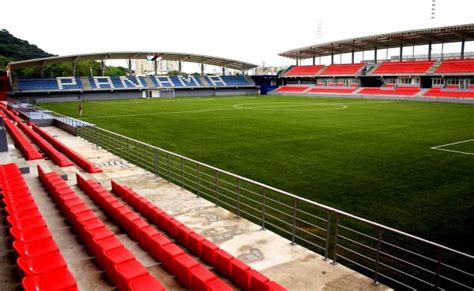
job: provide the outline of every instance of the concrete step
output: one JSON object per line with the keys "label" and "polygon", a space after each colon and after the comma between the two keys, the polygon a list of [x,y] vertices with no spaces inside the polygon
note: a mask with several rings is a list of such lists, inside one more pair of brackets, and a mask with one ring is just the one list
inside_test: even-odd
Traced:
{"label": "concrete step", "polygon": [[427,74],[434,74],[435,72],[439,67],[442,63],[442,61],[441,60],[437,60],[430,68],[427,72]]}
{"label": "concrete step", "polygon": [[155,85],[152,80],[153,76],[146,76],[148,77],[144,77],[145,82],[144,86],[150,88],[156,87],[155,86]]}
{"label": "concrete step", "polygon": [[199,77],[200,82],[204,85],[202,86],[211,86],[205,77]]}
{"label": "concrete step", "polygon": [[92,88],[88,77],[82,77],[80,78],[82,85],[83,89],[86,90],[91,90]]}

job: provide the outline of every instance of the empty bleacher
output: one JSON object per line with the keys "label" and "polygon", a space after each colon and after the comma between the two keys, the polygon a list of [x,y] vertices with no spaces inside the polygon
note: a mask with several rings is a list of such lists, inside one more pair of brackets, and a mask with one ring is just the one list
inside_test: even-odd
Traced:
{"label": "empty bleacher", "polygon": [[45,173],[42,168],[38,166],[39,179],[50,195],[61,210],[75,231],[79,234],[79,238],[86,247],[90,253],[94,255],[97,266],[103,270],[110,281],[119,288],[117,290],[165,290],[160,282],[154,277],[149,272],[123,244],[117,237],[92,210],[66,183],[56,172]]}
{"label": "empty bleacher", "polygon": [[319,71],[325,67],[324,65],[309,65],[307,66],[294,66],[290,68],[287,72],[285,72],[284,76],[289,77],[308,76],[312,76],[316,75]]}
{"label": "empty bleacher", "polygon": [[355,84],[351,86],[317,86],[313,87],[306,91],[306,93],[320,93],[327,94],[325,93],[332,94],[350,94],[354,93],[357,89],[358,84]]}
{"label": "empty bleacher", "polygon": [[77,290],[76,280],[68,269],[68,266],[58,247],[17,165],[15,164],[0,165],[0,194],[5,205],[5,210],[13,249],[15,250],[16,263],[18,268],[21,272],[21,283],[23,290]]}
{"label": "empty bleacher", "polygon": [[358,93],[358,94],[363,95],[385,95],[406,96],[413,96],[419,92],[420,92],[420,88],[419,87],[409,86],[403,87],[405,86],[400,86],[396,87],[392,86],[386,86],[384,87],[370,87],[362,88]]}
{"label": "empty bleacher", "polygon": [[432,88],[426,91],[423,95],[423,96],[430,97],[439,97],[460,98],[474,98],[474,89],[458,89],[442,88],[436,87],[438,88]]}
{"label": "empty bleacher", "polygon": [[318,75],[331,76],[338,76],[336,75],[343,76],[352,76],[357,75],[364,66],[363,62],[358,64],[334,64],[327,67]]}
{"label": "empty bleacher", "polygon": [[286,86],[281,86],[275,90],[276,92],[293,93],[302,93],[311,87],[308,85],[304,86],[292,85],[284,85]]}
{"label": "empty bleacher", "polygon": [[444,60],[435,72],[437,74],[474,74],[474,59],[466,59],[462,60]]}
{"label": "empty bleacher", "polygon": [[425,74],[431,67],[434,63],[434,61],[412,61],[396,62],[386,61],[378,66],[372,73],[372,75],[392,75],[415,74]]}
{"label": "empty bleacher", "polygon": [[[39,91],[69,91],[92,90],[136,89],[151,88],[176,88],[213,87],[235,87],[256,86],[252,81],[244,76],[207,76],[203,78],[206,82],[199,77],[189,76],[190,77],[180,76],[97,76],[93,77],[84,77],[81,81],[81,78],[68,77],[46,78],[26,79],[22,78],[18,79],[18,84],[16,90],[20,92]],[[209,85],[204,85],[206,83]]]}

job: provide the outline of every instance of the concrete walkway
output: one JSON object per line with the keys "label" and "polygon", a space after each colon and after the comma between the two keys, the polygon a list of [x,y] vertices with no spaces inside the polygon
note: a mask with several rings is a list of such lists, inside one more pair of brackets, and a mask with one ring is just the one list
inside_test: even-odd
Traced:
{"label": "concrete walkway", "polygon": [[372,280],[340,264],[333,265],[318,254],[296,245],[292,246],[288,240],[269,231],[262,231],[259,226],[211,203],[201,198],[197,198],[194,194],[162,179],[153,174],[135,166],[108,152],[78,137],[73,136],[55,127],[45,127],[47,131],[59,138],[62,142],[71,147],[103,169],[104,173],[96,174],[92,176],[109,189],[111,178],[129,186],[184,223],[195,231],[201,234],[215,243],[221,248],[245,262],[253,268],[260,271],[273,280],[292,290],[387,290],[386,286],[381,285],[375,286]]}
{"label": "concrete walkway", "polygon": [[[48,132],[104,170],[103,173],[91,175],[76,167],[59,168],[50,161],[25,161],[17,150],[12,147],[9,153],[0,154],[0,163],[16,162],[21,166],[30,166],[31,173],[24,175],[39,207],[75,277],[81,290],[108,290],[112,288],[103,277],[84,248],[78,241],[68,225],[40,184],[37,178],[36,165],[40,164],[44,167],[67,175],[69,184],[104,220],[132,252],[163,284],[169,290],[180,290],[179,284],[168,274],[132,240],[102,214],[87,196],[76,187],[75,173],[80,173],[86,177],[93,177],[109,190],[111,178],[132,188],[194,230],[214,242],[221,248],[240,259],[249,265],[290,290],[387,290],[386,286],[373,284],[371,279],[339,264],[333,265],[328,261],[324,261],[322,256],[298,245],[291,245],[289,241],[267,230],[263,230],[257,225],[209,202],[185,190],[125,161],[118,157],[80,138],[69,134],[55,127],[44,127]],[[2,268],[0,275],[0,290],[13,290],[17,283],[11,276],[16,272],[11,268]],[[3,267],[8,261],[8,254],[1,254],[0,261]],[[5,233],[1,232],[0,239],[2,246],[6,245]]]}

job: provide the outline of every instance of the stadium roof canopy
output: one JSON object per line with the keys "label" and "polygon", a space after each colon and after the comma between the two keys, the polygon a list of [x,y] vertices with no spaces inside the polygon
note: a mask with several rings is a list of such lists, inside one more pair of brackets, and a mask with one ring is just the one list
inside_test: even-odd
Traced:
{"label": "stadium roof canopy", "polygon": [[11,62],[8,65],[10,70],[12,70],[29,67],[42,66],[59,63],[83,61],[109,60],[116,59],[136,59],[159,58],[162,60],[189,62],[201,64],[212,65],[232,69],[245,71],[257,67],[257,65],[245,62],[224,58],[194,54],[167,52],[135,52],[109,52],[101,53],[81,54],[62,56],[58,56]]}
{"label": "stadium roof canopy", "polygon": [[469,41],[474,40],[474,24],[463,24],[465,25],[450,26],[397,32],[367,36],[324,43],[291,50],[278,54],[281,56],[296,59],[305,59],[314,57],[327,56],[335,54],[341,54],[379,49],[392,48],[403,46],[425,45],[434,44],[456,42]]}

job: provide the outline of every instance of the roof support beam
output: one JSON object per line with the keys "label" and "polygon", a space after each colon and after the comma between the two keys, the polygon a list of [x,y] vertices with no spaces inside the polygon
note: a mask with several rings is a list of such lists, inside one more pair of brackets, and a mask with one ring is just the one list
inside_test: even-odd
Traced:
{"label": "roof support beam", "polygon": [[430,40],[428,44],[428,60],[431,60],[432,56],[432,41]]}
{"label": "roof support beam", "polygon": [[132,60],[130,59],[128,59],[128,76],[131,76],[132,74]]}
{"label": "roof support beam", "polygon": [[377,63],[378,60],[377,59],[377,54],[378,50],[377,46],[375,46],[374,51],[374,61],[376,65]]}
{"label": "roof support beam", "polygon": [[465,47],[465,38],[463,38],[461,42],[461,59],[464,59]]}
{"label": "roof support beam", "polygon": [[352,49],[351,54],[351,63],[354,64],[355,60],[355,51],[356,50]]}
{"label": "roof support beam", "polygon": [[399,61],[402,62],[403,60],[403,45],[401,42],[400,47]]}

